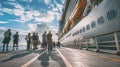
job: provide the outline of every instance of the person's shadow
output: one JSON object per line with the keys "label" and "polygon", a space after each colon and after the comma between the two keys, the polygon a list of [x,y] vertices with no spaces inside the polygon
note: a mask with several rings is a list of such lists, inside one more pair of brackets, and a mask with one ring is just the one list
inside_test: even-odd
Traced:
{"label": "person's shadow", "polygon": [[[66,66],[62,59],[58,54],[57,56],[58,52],[55,50],[51,50],[53,51],[49,52],[49,56],[50,56],[52,60],[56,61],[59,65],[57,66],[62,67],[66,67]],[[53,65],[53,67],[54,67],[54,66]]]}
{"label": "person's shadow", "polygon": [[[65,63],[63,61],[60,56],[56,55],[58,54],[56,50],[54,50],[46,52],[39,57],[38,58],[39,62],[40,60],[40,65],[42,65],[42,67],[49,67],[50,64],[49,61],[53,61],[51,60],[56,61],[54,62],[59,64],[58,67],[66,67]],[[54,67],[57,65],[55,64],[56,65],[52,67]],[[51,58],[51,59],[50,60],[50,58]]]}
{"label": "person's shadow", "polygon": [[48,63],[49,59],[49,54],[46,52],[39,57],[38,58],[39,61],[40,59],[42,67],[48,67],[49,65],[49,61]]}
{"label": "person's shadow", "polygon": [[1,61],[4,62],[10,61],[16,58],[20,58],[32,53],[34,51],[23,51],[25,52],[21,52],[10,57],[10,58],[3,60]]}

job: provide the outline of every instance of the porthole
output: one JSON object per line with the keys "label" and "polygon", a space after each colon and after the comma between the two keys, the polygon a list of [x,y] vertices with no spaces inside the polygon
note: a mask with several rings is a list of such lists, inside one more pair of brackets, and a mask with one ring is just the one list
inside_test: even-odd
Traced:
{"label": "porthole", "polygon": [[91,24],[91,26],[93,29],[96,25],[95,21],[94,20]]}
{"label": "porthole", "polygon": [[82,33],[82,30],[80,28],[80,33]]}
{"label": "porthole", "polygon": [[90,25],[88,24],[86,27],[87,31],[88,30],[90,29]]}
{"label": "porthole", "polygon": [[110,20],[114,19],[117,15],[117,11],[113,10],[110,10],[107,14],[107,19]]}
{"label": "porthole", "polygon": [[77,36],[79,33],[79,31],[77,31]]}
{"label": "porthole", "polygon": [[100,25],[104,23],[104,17],[99,17],[98,20],[98,24],[100,24]]}
{"label": "porthole", "polygon": [[85,31],[85,27],[84,26],[82,30],[83,30],[84,33]]}

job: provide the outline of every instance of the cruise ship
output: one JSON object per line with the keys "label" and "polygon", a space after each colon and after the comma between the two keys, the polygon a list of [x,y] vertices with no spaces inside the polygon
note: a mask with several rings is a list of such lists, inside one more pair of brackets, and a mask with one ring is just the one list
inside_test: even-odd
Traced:
{"label": "cruise ship", "polygon": [[63,9],[63,13],[61,17],[61,19],[59,23],[60,27],[59,32],[59,39],[57,39],[61,42],[62,46],[71,47],[82,49],[95,49],[97,51],[104,49],[102,50],[114,50],[118,55],[120,52],[120,0],[65,0],[64,6]]}

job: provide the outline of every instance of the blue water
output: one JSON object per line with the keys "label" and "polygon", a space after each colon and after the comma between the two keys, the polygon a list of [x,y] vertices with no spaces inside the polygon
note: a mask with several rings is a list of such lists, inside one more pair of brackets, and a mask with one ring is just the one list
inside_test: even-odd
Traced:
{"label": "blue water", "polygon": [[[19,45],[18,50],[24,50],[28,47],[26,45]],[[12,51],[14,49],[12,48],[14,47],[10,46],[8,47],[9,51]],[[0,52],[1,52],[3,48],[2,47],[0,44]]]}

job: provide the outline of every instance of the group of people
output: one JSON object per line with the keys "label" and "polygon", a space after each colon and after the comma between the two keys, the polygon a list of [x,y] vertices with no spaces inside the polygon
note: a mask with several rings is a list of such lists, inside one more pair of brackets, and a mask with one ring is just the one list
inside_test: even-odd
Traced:
{"label": "group of people", "polygon": [[[47,32],[49,33],[47,34],[46,30],[42,35],[42,43],[39,39],[38,33],[33,33],[32,37],[30,32],[29,34],[28,32],[28,34],[25,38],[25,39],[27,42],[27,50],[31,50],[29,49],[32,48],[31,44],[32,45],[33,44],[33,49],[37,49],[38,45],[40,45],[40,43],[44,51],[45,50],[48,48],[48,50],[52,50],[52,48],[55,44],[55,42],[53,42],[51,31]],[[58,41],[57,46],[60,47],[60,42],[59,43]]]}
{"label": "group of people", "polygon": [[[29,34],[28,32],[28,34],[25,38],[25,39],[27,42],[27,50],[28,50],[32,49],[30,48],[37,49],[37,47],[40,43],[40,42],[39,38],[38,33],[33,33],[32,37],[30,32]],[[4,32],[4,38],[2,42],[3,44],[3,51],[5,51],[5,47],[7,52],[8,50],[8,46],[11,39],[12,34],[11,33],[11,29],[8,29],[8,30]],[[13,52],[15,49],[15,47],[17,51],[18,49],[18,44],[20,41],[18,32],[16,32],[13,36]],[[32,44],[33,44],[33,45],[32,46]]]}
{"label": "group of people", "polygon": [[25,39],[27,42],[27,50],[30,50],[33,46],[33,49],[37,49],[38,45],[40,45],[40,43],[43,48],[44,51],[48,45],[48,50],[51,50],[52,48],[52,35],[50,30],[48,34],[46,34],[46,31],[45,31],[42,36],[42,44],[41,41],[39,39],[38,33],[33,33],[32,37],[30,32],[29,34],[28,32],[28,34],[25,38]]}
{"label": "group of people", "polygon": [[[47,35],[46,30],[42,35],[42,44],[40,40],[39,41],[39,37],[38,33],[36,33],[34,32],[31,36],[31,33],[28,33],[25,37],[25,39],[27,43],[27,50],[33,49],[34,50],[38,48],[38,45],[40,45],[40,43],[43,49],[44,50],[48,48],[48,50],[52,50],[52,47],[55,46],[55,42],[53,42],[51,31],[50,30]],[[7,29],[9,30],[5,31],[4,36],[4,38],[2,42],[3,44],[3,51],[5,51],[5,45],[6,47],[6,51],[8,51],[8,45],[11,39],[12,34],[11,33],[11,29]],[[15,49],[15,47],[17,51],[18,49],[18,44],[20,41],[18,32],[16,32],[13,36],[13,52]],[[61,44],[58,42],[57,46],[60,47],[59,45]]]}
{"label": "group of people", "polygon": [[46,31],[45,31],[42,36],[42,44],[43,50],[46,49],[47,45],[48,46],[48,50],[52,50],[52,45],[53,41],[51,32],[50,30],[48,34],[46,34]]}
{"label": "group of people", "polygon": [[33,50],[37,49],[39,44],[41,43],[39,39],[38,33],[33,33],[33,35],[30,34],[32,33],[28,33],[28,34],[25,38],[25,39],[27,42],[27,50],[29,50],[33,48]]}
{"label": "group of people", "polygon": [[[3,52],[5,49],[5,45],[6,47],[6,51],[8,51],[8,45],[11,39],[11,34],[12,36],[11,31],[11,29],[7,29],[9,30],[5,31],[4,36],[4,38],[2,42],[3,44]],[[18,42],[20,41],[18,32],[16,32],[13,36],[13,51],[16,47],[16,50],[18,50]]]}
{"label": "group of people", "polygon": [[53,47],[57,46],[59,49],[61,45],[59,41],[57,43],[53,42],[51,31],[50,30],[48,34],[46,34],[46,31],[45,31],[42,36],[42,44],[43,50],[47,49],[48,46],[48,50],[52,50]]}

